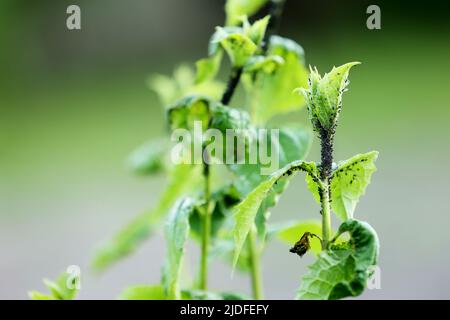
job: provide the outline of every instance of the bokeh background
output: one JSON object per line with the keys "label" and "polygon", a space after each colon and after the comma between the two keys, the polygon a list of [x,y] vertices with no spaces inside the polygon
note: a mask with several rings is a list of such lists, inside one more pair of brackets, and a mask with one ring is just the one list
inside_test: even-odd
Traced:
{"label": "bokeh background", "polygon": [[[81,265],[83,281],[80,299],[114,298],[129,284],[159,282],[165,247],[162,235],[155,235],[132,256],[99,276],[89,270],[93,250],[139,212],[154,205],[165,181],[164,177],[146,178],[136,177],[127,170],[123,162],[134,148],[149,139],[164,134],[163,112],[155,95],[145,85],[146,78],[153,72],[168,74],[181,62],[191,63],[206,55],[207,41],[215,26],[224,24],[223,1],[213,0],[104,0],[50,1],[0,0],[0,299],[26,299],[29,288],[43,290],[42,277],[54,278],[69,265]],[[360,1],[288,0],[280,33],[301,43],[306,52],[307,63],[327,72],[332,66],[356,60],[364,63],[352,71],[350,90],[344,97],[344,108],[336,142],[336,159],[344,159],[361,152],[379,149],[378,171],[357,209],[356,216],[374,225],[381,240],[381,290],[366,290],[361,299],[413,299],[450,298],[450,214],[449,191],[450,49],[449,7],[442,1],[413,2],[407,1]],[[288,253],[288,246],[273,242],[263,257],[266,298],[292,299],[300,279],[312,257],[301,259]],[[317,217],[318,207],[307,192],[302,177],[297,177],[271,214],[274,221],[297,217]],[[249,292],[249,280],[238,274],[231,280],[229,266],[215,261],[211,278],[211,288]],[[66,9],[69,4],[78,4],[82,11],[82,31],[68,31],[65,26]],[[382,29],[373,31],[366,29],[366,7],[377,3],[382,9]],[[198,249],[191,244],[187,262],[191,270],[195,270]],[[305,110],[288,115],[289,120],[307,124]],[[308,159],[318,159],[318,149],[314,148]]]}

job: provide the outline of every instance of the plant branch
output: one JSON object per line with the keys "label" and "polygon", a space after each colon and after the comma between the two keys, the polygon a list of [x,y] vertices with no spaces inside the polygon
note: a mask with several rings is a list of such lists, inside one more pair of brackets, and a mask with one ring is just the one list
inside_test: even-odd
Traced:
{"label": "plant branch", "polygon": [[262,50],[264,54],[266,54],[270,41],[270,37],[278,32],[280,25],[283,11],[286,0],[271,0],[270,3],[269,12],[270,18],[269,22],[263,41],[262,46]]}
{"label": "plant branch", "polygon": [[322,128],[320,131],[321,153],[320,178],[322,183],[322,187],[320,191],[321,204],[322,224],[322,245],[323,249],[327,249],[329,242],[331,231],[331,211],[330,207],[331,201],[331,197],[330,186],[332,173],[333,153],[333,146],[334,130],[326,130]]}
{"label": "plant branch", "polygon": [[221,101],[221,103],[225,105],[229,104],[230,101],[233,96],[241,77],[243,71],[243,67],[233,67],[228,81],[226,89],[222,96]]}
{"label": "plant branch", "polygon": [[199,288],[202,290],[207,290],[208,282],[208,261],[209,247],[211,228],[211,216],[209,206],[210,208],[210,167],[207,160],[209,156],[205,151],[205,147],[203,147],[202,152],[204,161],[203,162],[204,193],[204,197],[205,203],[203,214],[202,233],[201,252],[200,261],[200,273]]}
{"label": "plant branch", "polygon": [[254,300],[259,300],[263,299],[262,277],[260,267],[260,253],[257,246],[257,239],[256,229],[254,228],[250,231],[248,240],[249,250],[250,257],[249,257],[251,273],[252,281],[252,292]]}
{"label": "plant branch", "polygon": [[[269,13],[270,17],[269,23],[266,31],[264,37],[261,48],[264,55],[266,54],[271,35],[272,36],[278,31],[285,2],[287,0],[271,0],[270,3]],[[230,76],[228,80],[226,89],[221,99],[222,104],[228,105],[231,100],[240,81],[243,71],[243,67],[234,67],[231,71]]]}

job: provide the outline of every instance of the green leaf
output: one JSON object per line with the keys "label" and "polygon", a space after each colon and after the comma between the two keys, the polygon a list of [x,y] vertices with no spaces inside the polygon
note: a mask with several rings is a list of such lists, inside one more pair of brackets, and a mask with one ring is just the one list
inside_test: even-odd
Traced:
{"label": "green leaf", "polygon": [[[270,226],[268,232],[271,236],[275,236],[279,240],[285,243],[292,245],[296,243],[306,231],[318,235],[320,238],[322,235],[322,226],[320,221],[316,220],[308,220],[304,221],[292,223],[285,223],[280,226]],[[311,249],[315,254],[319,254],[322,250],[320,240],[316,238],[312,238],[311,245]]]}
{"label": "green leaf", "polygon": [[354,211],[360,197],[365,193],[366,187],[370,184],[371,176],[376,171],[375,162],[378,156],[378,152],[374,151],[368,153],[355,156],[337,165],[339,166],[334,170],[331,185],[332,205],[332,209],[342,221],[353,218]]}
{"label": "green leaf", "polygon": [[274,72],[277,68],[284,64],[284,60],[282,57],[275,55],[268,56],[252,56],[247,62],[244,68],[244,72],[249,73],[253,73],[257,72],[262,71],[269,74]]}
{"label": "green leaf", "polygon": [[[305,158],[310,149],[312,138],[312,134],[307,130],[296,127],[287,127],[279,130],[278,139],[272,140],[271,135],[267,131],[268,150],[272,154],[272,142],[274,149],[278,153],[279,167],[283,167],[288,164],[296,160]],[[229,165],[230,170],[235,174],[238,180],[236,185],[242,197],[244,197],[264,180],[267,177],[261,174],[263,168],[268,169],[267,166],[260,163],[255,164],[245,163],[243,164],[233,164]],[[266,228],[265,224],[270,214],[267,209],[276,205],[279,195],[284,191],[287,186],[287,180],[281,180],[272,189],[260,207],[256,219],[256,223],[259,237],[265,239]],[[266,143],[260,140],[264,137],[258,136],[256,143]]]}
{"label": "green leaf", "polygon": [[[202,95],[216,100],[220,98],[224,89],[224,84],[216,81],[213,81],[212,70],[205,71],[206,65],[203,65],[207,62],[201,62],[201,70],[197,70],[197,76],[189,66],[183,64],[176,68],[172,76],[170,77],[158,74],[152,75],[147,81],[149,88],[157,94],[160,101],[163,106],[167,106],[170,105],[182,97],[188,95]],[[215,61],[213,57],[213,63],[220,63],[220,61]],[[201,79],[201,77],[206,77],[205,79]],[[216,57],[216,59],[220,59],[220,57]],[[199,76],[202,81],[199,81]]]}
{"label": "green leaf", "polygon": [[31,300],[56,300],[55,298],[49,295],[47,295],[37,291],[31,291],[27,293]]}
{"label": "green leaf", "polygon": [[138,174],[145,175],[149,175],[159,173],[164,170],[166,164],[166,160],[165,158],[168,152],[170,144],[167,139],[159,139],[157,140],[150,141],[142,145],[137,149],[130,155],[128,160],[128,164],[131,169]]}
{"label": "green leaf", "polygon": [[226,134],[227,130],[232,129],[236,130],[243,129],[247,129],[251,128],[249,116],[247,112],[233,108],[217,103],[213,105],[212,112],[212,117],[210,127],[216,129],[220,130],[224,134]]}
{"label": "green leaf", "polygon": [[[219,130],[223,135],[219,136],[221,143],[217,141],[216,135],[208,136],[206,134],[202,137],[205,141],[196,141],[199,143],[205,143],[206,150],[221,163],[230,157],[233,159],[239,159],[239,155],[244,153],[238,148],[232,148],[232,154],[227,155],[225,152],[227,150],[228,138],[230,142],[236,144],[233,140],[237,137],[239,141],[244,141],[244,148],[252,138],[251,131],[245,129],[251,129],[249,115],[244,111],[228,107],[222,104],[201,96],[187,96],[177,102],[168,109],[168,116],[170,125],[173,129],[182,128],[192,131],[195,129],[195,121],[201,122],[203,132],[208,128]],[[191,145],[186,146],[192,153],[192,145],[193,141],[188,141]],[[201,160],[201,155],[194,154],[195,159]],[[235,129],[230,135],[229,133],[230,129]],[[193,136],[199,139],[199,134]]]}
{"label": "green leaf", "polygon": [[350,241],[345,244],[337,245],[333,246],[328,250],[321,253],[318,258],[309,268],[309,272],[302,277],[302,283],[297,295],[297,299],[339,299],[351,296],[359,296],[363,291],[370,274],[370,267],[376,264],[378,256],[379,246],[378,236],[374,230],[368,223],[355,220],[348,220],[340,225],[338,232],[338,236],[345,232],[350,233]]}
{"label": "green leaf", "polygon": [[[378,156],[377,150],[363,154],[359,154],[345,161],[339,163],[332,173],[331,190],[331,207],[338,218],[342,221],[353,218],[355,209],[360,197],[364,194],[367,187],[370,183],[372,174],[376,171],[375,162]],[[320,199],[317,184],[307,175],[308,187],[313,194],[317,202],[320,203]]]}
{"label": "green leaf", "polygon": [[44,294],[37,291],[32,291],[28,293],[29,297],[34,300],[73,300],[77,296],[80,278],[71,274],[72,273],[64,272],[58,278],[56,282],[51,281],[47,279],[42,280],[50,292],[50,295]]}
{"label": "green leaf", "polygon": [[[231,217],[231,210],[241,199],[236,187],[232,184],[228,184],[223,187],[211,195],[211,203],[213,208],[211,212],[211,231],[210,236],[213,243],[224,225],[227,219]],[[201,239],[203,219],[203,213],[201,209],[196,208],[190,217],[190,222],[191,232],[196,240],[200,240]]]}
{"label": "green leaf", "polygon": [[201,175],[201,166],[197,165],[192,165],[180,164],[175,166],[169,174],[169,181],[161,196],[157,206],[153,209],[145,212],[135,218],[119,232],[107,243],[98,249],[94,255],[93,266],[97,271],[102,271],[116,262],[134,252],[139,245],[150,236],[166,214],[178,198],[189,191],[195,190],[199,182]]}
{"label": "green leaf", "polygon": [[235,207],[234,212],[235,224],[233,232],[235,243],[235,252],[233,262],[233,269],[236,264],[245,241],[249,232],[254,225],[256,215],[261,205],[266,198],[275,183],[285,176],[289,178],[293,174],[299,171],[303,171],[307,172],[313,176],[317,176],[318,171],[315,164],[311,162],[306,162],[299,160],[289,164],[275,172],[248,194],[246,198],[239,204]]}
{"label": "green leaf", "polygon": [[166,295],[165,297],[164,289],[162,285],[155,285],[151,286],[145,285],[135,285],[137,286],[132,286],[124,290],[119,297],[119,299],[124,300],[166,300]]}
{"label": "green leaf", "polygon": [[222,52],[218,51],[213,55],[207,58],[200,59],[196,62],[196,66],[197,70],[195,83],[198,84],[213,80],[217,74],[219,70],[222,57]]}
{"label": "green leaf", "polygon": [[250,16],[254,14],[264,6],[269,0],[227,0],[225,5],[226,19],[226,25],[235,25],[241,22],[242,16]]}
{"label": "green leaf", "polygon": [[293,90],[298,87],[307,85],[308,72],[304,65],[304,55],[302,47],[292,40],[273,35],[270,39],[267,56],[274,56],[281,57],[285,63],[279,65],[270,72],[260,72],[257,76],[247,75],[243,78],[246,89],[249,95],[249,106],[252,111],[252,117],[257,124],[263,124],[277,114],[298,110],[304,105],[305,101],[300,95],[293,94]]}
{"label": "green leaf", "polygon": [[189,130],[193,130],[193,121],[202,121],[204,131],[208,127],[220,130],[221,132],[225,134],[227,129],[245,129],[250,127],[250,122],[249,115],[244,111],[228,107],[222,104],[200,95],[189,95],[179,100],[168,109],[168,116],[170,124],[173,129],[184,128]]}
{"label": "green leaf", "polygon": [[222,48],[225,50],[229,57],[232,65],[235,67],[243,67],[246,63],[249,58],[255,53],[258,47],[250,38],[241,32],[237,32],[229,33],[223,28],[218,27],[219,36],[220,40],[219,42]]}
{"label": "green leaf", "polygon": [[165,235],[167,247],[167,252],[166,259],[163,270],[163,282],[165,293],[169,299],[180,299],[181,297],[179,282],[185,243],[188,237],[190,229],[189,222],[189,217],[192,213],[195,207],[195,203],[193,199],[189,198],[182,198],[173,208],[169,216],[165,226]]}
{"label": "green leaf", "polygon": [[227,26],[225,27],[216,27],[215,31],[211,37],[208,44],[208,55],[211,57],[221,52],[221,41],[227,38],[229,35],[234,34],[240,34],[244,33],[242,27]]}
{"label": "green leaf", "polygon": [[259,47],[261,45],[264,38],[267,27],[269,22],[270,16],[267,16],[263,18],[256,21],[252,24],[249,23],[247,17],[244,17],[243,28],[244,33],[252,40],[254,44],[255,44]]}
{"label": "green leaf", "polygon": [[183,290],[182,293],[183,300],[249,300],[248,296],[243,295],[243,294],[231,292],[213,292],[197,290]]}
{"label": "green leaf", "polygon": [[351,62],[338,67],[334,67],[330,72],[325,74],[323,77],[318,73],[317,68],[313,69],[311,67],[311,73],[309,79],[309,89],[300,88],[299,90],[303,95],[306,100],[309,115],[315,131],[319,132],[323,129],[328,131],[335,128],[339,117],[342,105],[342,96],[345,91],[348,84],[349,84],[348,77],[351,67],[361,63],[358,62]]}
{"label": "green leaf", "polygon": [[208,128],[210,116],[211,101],[207,97],[196,95],[189,95],[177,101],[172,105],[168,109],[168,117],[169,123],[172,129],[185,128],[183,129],[194,130],[194,121],[200,121],[202,124],[202,130],[206,130]]}
{"label": "green leaf", "polygon": [[[283,167],[296,160],[303,159],[305,158],[310,149],[312,140],[312,135],[310,131],[300,127],[292,126],[279,129],[278,134],[278,139],[272,140],[270,129],[264,133],[266,135],[257,135],[257,139],[254,143],[258,144],[267,142],[268,148],[268,155],[275,151],[278,153],[279,167]],[[240,164],[233,164],[229,165],[230,170],[238,177],[238,182],[236,185],[240,193],[245,196],[263,181],[267,178],[261,174],[261,168],[267,168],[267,164],[261,164],[261,161],[255,164],[248,163]],[[273,144],[274,150],[271,149]],[[257,147],[259,151],[259,145]]]}

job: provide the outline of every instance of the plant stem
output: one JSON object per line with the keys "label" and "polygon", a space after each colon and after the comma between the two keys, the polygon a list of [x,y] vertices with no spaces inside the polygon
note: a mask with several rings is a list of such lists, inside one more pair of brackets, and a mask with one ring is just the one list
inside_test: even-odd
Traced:
{"label": "plant stem", "polygon": [[323,249],[327,249],[329,243],[331,232],[331,212],[330,205],[331,201],[330,192],[330,185],[332,173],[333,151],[333,144],[334,130],[327,130],[323,129],[320,131],[321,151],[321,155],[320,176],[322,184],[322,188],[320,191],[321,204],[322,224],[322,245]]}
{"label": "plant stem", "polygon": [[327,181],[322,181],[324,186],[325,190],[322,191],[321,198],[321,203],[322,211],[321,209],[322,219],[322,245],[323,249],[327,249],[329,241],[331,232],[331,227],[330,200],[329,185]]}
{"label": "plant stem", "polygon": [[250,264],[252,284],[252,292],[254,300],[259,300],[263,299],[262,277],[260,267],[260,257],[258,247],[257,249],[256,229],[253,227],[249,234],[248,242],[249,248],[250,260]]}
{"label": "plant stem", "polygon": [[231,100],[232,96],[233,96],[241,77],[243,71],[243,67],[233,67],[228,81],[226,89],[222,96],[221,101],[222,104],[227,105]]}
{"label": "plant stem", "polygon": [[280,25],[281,19],[281,18],[286,0],[271,0],[270,3],[269,12],[270,18],[269,22],[264,38],[262,45],[262,50],[264,54],[266,53],[269,45],[270,37],[275,34],[278,30]]}
{"label": "plant stem", "polygon": [[[210,201],[210,167],[205,158],[203,164],[204,188],[204,196],[205,204],[203,213],[202,234],[200,265],[200,273],[199,288],[202,290],[207,290],[208,284],[208,259],[209,247],[211,228],[211,214],[209,209]],[[205,152],[205,148],[203,148],[203,157],[208,157],[207,153]]]}

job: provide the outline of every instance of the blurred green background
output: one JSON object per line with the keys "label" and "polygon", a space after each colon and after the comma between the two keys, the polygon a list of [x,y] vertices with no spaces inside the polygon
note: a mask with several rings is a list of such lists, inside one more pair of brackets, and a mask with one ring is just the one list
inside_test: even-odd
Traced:
{"label": "blurred green background", "polygon": [[[145,82],[148,75],[155,72],[168,74],[181,62],[191,63],[206,55],[207,42],[216,25],[223,25],[223,1],[199,0],[143,0],[49,1],[1,0],[0,9],[0,299],[25,298],[28,289],[43,289],[41,277],[53,278],[71,263],[82,267],[82,298],[115,298],[127,284],[158,283],[165,250],[163,238],[157,235],[143,245],[135,255],[101,275],[92,274],[88,268],[93,249],[139,212],[154,205],[165,181],[163,177],[143,178],[132,176],[123,162],[133,149],[150,138],[165,134],[164,115],[155,95],[147,89]],[[450,98],[450,30],[448,20],[449,7],[442,1],[429,1],[425,4],[415,4],[408,1],[338,1],[288,0],[280,33],[296,40],[305,48],[307,64],[316,65],[322,72],[349,61],[362,61],[362,65],[352,71],[350,90],[344,97],[344,108],[337,136],[335,156],[337,160],[374,149],[379,150],[378,171],[357,209],[356,216],[371,223],[378,232],[381,242],[381,290],[366,290],[361,298],[383,299],[416,298],[450,298],[450,211],[448,181]],[[263,258],[266,298],[292,298],[311,255],[301,260],[289,253],[286,245],[272,243]],[[302,177],[297,177],[272,213],[272,220],[317,217],[318,207],[307,192]],[[240,274],[231,279],[228,266],[215,261],[210,287],[249,292],[248,279]],[[68,31],[65,25],[66,9],[69,4],[79,4],[82,14],[82,31]],[[382,14],[382,29],[373,31],[366,29],[366,9],[369,4],[379,4]],[[197,247],[189,246],[188,264],[193,271],[197,261]],[[305,110],[284,118],[306,124]],[[318,160],[318,149],[314,148],[308,159]]]}

